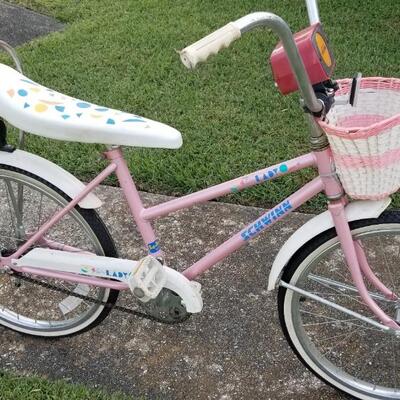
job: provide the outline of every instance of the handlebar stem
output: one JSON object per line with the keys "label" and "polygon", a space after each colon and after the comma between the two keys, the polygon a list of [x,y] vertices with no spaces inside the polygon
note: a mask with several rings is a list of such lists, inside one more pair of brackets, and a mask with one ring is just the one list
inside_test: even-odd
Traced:
{"label": "handlebar stem", "polygon": [[313,113],[318,113],[323,109],[323,105],[316,97],[298,50],[291,31],[286,22],[280,17],[272,13],[264,12],[256,12],[247,15],[233,22],[233,23],[240,31],[243,34],[256,28],[262,26],[269,28],[280,37],[281,40],[290,64],[306,107]]}

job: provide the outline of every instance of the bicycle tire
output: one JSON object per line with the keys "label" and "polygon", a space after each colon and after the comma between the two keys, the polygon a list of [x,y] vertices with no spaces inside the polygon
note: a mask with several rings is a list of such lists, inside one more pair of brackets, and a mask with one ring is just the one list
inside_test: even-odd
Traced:
{"label": "bicycle tire", "polygon": [[[52,280],[47,281],[75,290],[94,291],[95,295],[90,296],[107,303],[105,305],[97,304],[87,304],[87,310],[83,301],[71,296],[64,300],[61,295],[25,282],[7,274],[2,274],[0,282],[0,324],[21,333],[35,336],[50,337],[59,337],[75,335],[93,328],[105,319],[116,302],[119,294],[118,290],[91,287]],[[33,224],[39,226],[49,216],[53,215],[53,208],[57,210],[65,205],[72,199],[60,189],[40,177],[21,169],[0,164],[0,212],[2,216],[0,228],[0,250],[2,254],[14,252],[22,238],[16,238],[19,230],[14,227],[14,232],[15,237],[6,235],[5,230],[17,225],[17,215],[22,214],[24,230],[31,228],[34,232]],[[66,238],[67,244],[82,248],[73,242],[79,240],[86,246],[85,250],[109,257],[118,257],[114,243],[105,225],[95,210],[82,208],[77,205],[57,224],[46,235],[52,235],[57,238]],[[22,212],[14,207],[10,200],[22,186],[23,200]],[[55,314],[59,319],[63,318],[65,322],[49,318]],[[28,315],[22,314],[24,307]],[[13,288],[15,283],[21,286]],[[38,307],[42,303],[43,310]]]}
{"label": "bicycle tire", "polygon": [[[280,322],[285,336],[289,344],[303,364],[318,377],[335,388],[355,398],[367,400],[400,399],[400,368],[396,360],[400,360],[400,337],[379,330],[359,320],[354,319],[332,307],[327,306],[280,286],[278,293],[278,307]],[[285,282],[311,292],[376,320],[369,309],[365,306],[356,292],[349,273],[344,266],[343,256],[335,229],[333,228],[320,234],[312,239],[296,252],[284,269],[281,280]],[[397,261],[400,251],[400,211],[390,211],[382,214],[379,218],[350,222],[352,233],[362,244],[372,269],[386,285],[397,293],[400,288],[400,274],[393,274],[393,266],[387,261],[393,255]],[[385,299],[368,283],[367,288],[374,297],[376,302],[390,315],[395,315],[396,309],[400,306],[399,301]]]}

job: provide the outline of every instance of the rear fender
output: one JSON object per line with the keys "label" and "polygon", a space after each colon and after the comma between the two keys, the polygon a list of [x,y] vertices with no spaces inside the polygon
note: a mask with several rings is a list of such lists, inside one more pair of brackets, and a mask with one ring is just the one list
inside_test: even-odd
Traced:
{"label": "rear fender", "polygon": [[[71,174],[59,166],[39,156],[20,150],[16,150],[11,153],[0,151],[0,164],[15,167],[21,169],[37,176],[47,181],[65,193],[71,198],[76,197],[85,187],[85,185]],[[100,199],[92,193],[88,193],[79,203],[80,208],[93,209],[100,207],[102,203]]]}

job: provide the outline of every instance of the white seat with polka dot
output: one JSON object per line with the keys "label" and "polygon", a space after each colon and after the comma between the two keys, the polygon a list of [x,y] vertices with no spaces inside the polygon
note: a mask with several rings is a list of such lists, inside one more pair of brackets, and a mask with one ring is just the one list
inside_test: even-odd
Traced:
{"label": "white seat with polka dot", "polygon": [[178,148],[183,144],[180,132],[170,126],[139,116],[100,106],[76,99],[49,89],[34,82],[10,67],[0,64],[0,116],[14,126],[27,132],[55,139],[79,142],[159,148]]}

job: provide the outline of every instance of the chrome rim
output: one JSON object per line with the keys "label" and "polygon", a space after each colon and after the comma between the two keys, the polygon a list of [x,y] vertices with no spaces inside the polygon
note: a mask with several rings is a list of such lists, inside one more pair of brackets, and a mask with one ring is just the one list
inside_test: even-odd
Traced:
{"label": "chrome rim", "polygon": [[[82,329],[96,319],[103,307],[80,299],[50,290],[24,281],[7,274],[0,274],[0,323],[17,330],[33,334],[54,336],[73,332]],[[0,170],[0,252],[4,255],[10,254],[58,210],[67,204],[64,197],[36,179],[10,170]],[[104,255],[102,248],[95,234],[79,212],[73,210],[45,235],[46,240],[71,246],[98,254]],[[81,284],[72,284],[65,281],[55,280],[47,282],[78,293],[88,295],[99,300],[107,300],[110,289],[96,288]],[[48,247],[44,242],[37,246]]]}
{"label": "chrome rim", "polygon": [[[288,290],[285,297],[284,307],[286,324],[293,343],[304,360],[322,377],[343,390],[354,395],[361,395],[365,398],[400,399],[400,337],[381,330],[332,308]],[[290,283],[302,289],[368,317],[377,320],[363,303],[355,288],[343,259],[343,255],[336,237],[335,238],[326,242],[310,254],[299,266],[292,276]],[[399,257],[400,253],[400,228],[398,224],[386,224],[361,228],[353,231],[362,244],[371,267],[385,285],[399,295],[400,283]],[[367,288],[374,299],[389,316],[398,317],[399,301],[387,299],[376,289],[368,283]]]}

